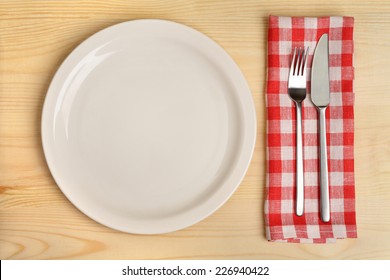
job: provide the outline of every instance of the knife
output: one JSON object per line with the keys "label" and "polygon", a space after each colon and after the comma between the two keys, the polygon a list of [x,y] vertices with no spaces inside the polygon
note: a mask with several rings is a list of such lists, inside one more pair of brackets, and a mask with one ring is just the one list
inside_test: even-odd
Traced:
{"label": "knife", "polygon": [[329,72],[329,57],[328,34],[323,34],[317,44],[314,54],[311,71],[311,100],[317,108],[319,119],[319,136],[320,148],[319,152],[320,164],[320,206],[321,220],[324,222],[329,222],[330,220],[329,181],[328,183],[327,149],[326,136],[326,118],[325,113],[330,101]]}

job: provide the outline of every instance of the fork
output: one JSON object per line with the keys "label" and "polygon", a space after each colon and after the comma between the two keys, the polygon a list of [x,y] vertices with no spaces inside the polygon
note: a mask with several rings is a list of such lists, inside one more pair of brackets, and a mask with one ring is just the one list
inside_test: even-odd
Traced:
{"label": "fork", "polygon": [[302,216],[304,211],[304,185],[303,162],[302,128],[302,103],[306,96],[306,71],[308,48],[303,48],[299,47],[294,49],[294,52],[289,73],[288,86],[288,93],[290,98],[294,101],[296,108],[296,215]]}

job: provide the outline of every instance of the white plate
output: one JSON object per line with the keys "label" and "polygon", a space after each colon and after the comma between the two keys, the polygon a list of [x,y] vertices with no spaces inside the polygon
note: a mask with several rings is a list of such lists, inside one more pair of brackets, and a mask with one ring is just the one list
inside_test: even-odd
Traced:
{"label": "white plate", "polygon": [[69,200],[84,213],[98,222],[112,228],[130,233],[151,234],[170,232],[187,227],[205,218],[221,206],[233,193],[245,175],[253,153],[256,133],[256,120],[253,102],[249,88],[239,68],[221,47],[201,33],[183,25],[163,20],[135,20],[112,26],[97,33],[86,40],[71,53],[58,70],[50,86],[44,105],[42,120],[42,137],[44,152],[51,172],[58,185]]}

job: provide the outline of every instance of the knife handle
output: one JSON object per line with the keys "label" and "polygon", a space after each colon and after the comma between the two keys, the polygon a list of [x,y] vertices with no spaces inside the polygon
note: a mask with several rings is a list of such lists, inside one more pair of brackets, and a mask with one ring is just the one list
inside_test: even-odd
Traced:
{"label": "knife handle", "polygon": [[320,149],[320,154],[319,152],[320,160],[320,206],[321,220],[324,222],[330,222],[330,211],[329,190],[328,175],[327,156],[327,152],[326,129],[326,117],[325,113],[326,111],[326,107],[319,107],[319,127]]}

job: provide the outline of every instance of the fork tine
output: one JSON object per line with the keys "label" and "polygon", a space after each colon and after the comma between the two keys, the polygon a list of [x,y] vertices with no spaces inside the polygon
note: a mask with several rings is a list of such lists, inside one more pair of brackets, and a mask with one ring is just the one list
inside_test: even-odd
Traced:
{"label": "fork tine", "polygon": [[291,64],[290,68],[290,72],[289,75],[291,76],[295,74],[295,68],[296,58],[296,54],[297,48],[294,48],[294,51]]}
{"label": "fork tine", "polygon": [[298,50],[297,60],[297,64],[295,68],[296,69],[295,74],[295,75],[299,76],[299,75],[301,71],[301,47],[299,47]]}
{"label": "fork tine", "polygon": [[304,56],[304,49],[300,47],[299,48],[298,57],[297,68],[298,66],[297,75],[302,75],[303,69],[303,64],[304,60],[303,62]]}

